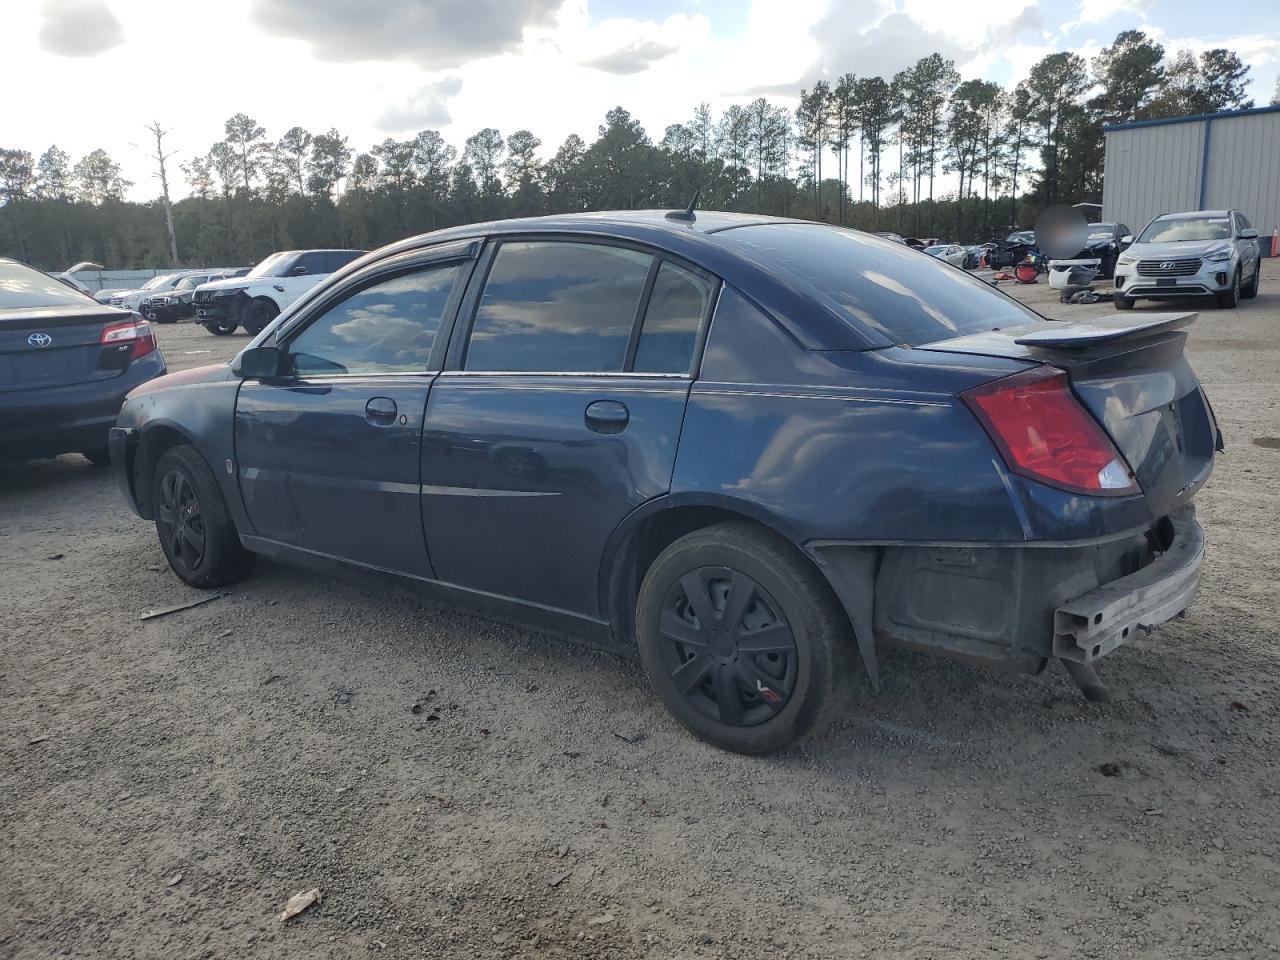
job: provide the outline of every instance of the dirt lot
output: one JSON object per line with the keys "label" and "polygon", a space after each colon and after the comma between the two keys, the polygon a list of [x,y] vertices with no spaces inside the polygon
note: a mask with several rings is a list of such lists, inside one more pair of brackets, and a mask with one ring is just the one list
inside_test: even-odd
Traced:
{"label": "dirt lot", "polygon": [[[866,694],[833,734],[785,755],[752,760],[716,751],[684,736],[650,695],[636,663],[266,562],[229,595],[173,616],[140,622],[139,614],[199,596],[168,572],[150,526],[128,515],[108,475],[78,457],[0,468],[0,843],[0,957],[686,957],[1103,958],[1274,957],[1280,954],[1280,623],[1275,525],[1280,507],[1280,262],[1270,261],[1260,297],[1231,313],[1204,306],[1189,349],[1226,432],[1227,452],[1198,504],[1211,544],[1200,598],[1184,619],[1115,653],[1100,669],[1119,697],[1109,706],[1088,705],[1060,672],[1018,678],[907,653],[886,656],[884,692]],[[159,329],[171,369],[227,358],[245,342],[184,325]],[[1060,318],[1110,314],[1110,305],[1059,307],[1043,284],[1017,293]],[[283,926],[275,917],[287,898],[318,886],[324,901]]]}

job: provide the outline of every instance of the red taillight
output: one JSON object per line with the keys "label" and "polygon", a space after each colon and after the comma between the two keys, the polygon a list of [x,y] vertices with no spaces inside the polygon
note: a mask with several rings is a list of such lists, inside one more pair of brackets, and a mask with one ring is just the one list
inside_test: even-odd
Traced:
{"label": "red taillight", "polygon": [[991,436],[1008,467],[1015,472],[1059,488],[1092,495],[1124,495],[1138,492],[1130,467],[1103,430],[1072,393],[1066,373],[1053,367],[1041,367],[968,390],[961,396]]}
{"label": "red taillight", "polygon": [[104,346],[131,344],[131,358],[137,358],[145,355],[156,349],[156,340],[150,323],[144,320],[138,320],[109,326],[103,329],[99,342]]}

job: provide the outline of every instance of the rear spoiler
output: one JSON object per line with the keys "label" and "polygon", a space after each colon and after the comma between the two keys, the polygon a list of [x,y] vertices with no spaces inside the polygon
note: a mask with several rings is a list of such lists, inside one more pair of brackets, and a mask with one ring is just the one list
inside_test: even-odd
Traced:
{"label": "rear spoiler", "polygon": [[1185,328],[1196,320],[1198,312],[1151,314],[1141,318],[1113,317],[1099,320],[1056,323],[1015,338],[1015,343],[1029,347],[1052,348],[1067,350],[1085,349],[1104,343],[1138,339]]}

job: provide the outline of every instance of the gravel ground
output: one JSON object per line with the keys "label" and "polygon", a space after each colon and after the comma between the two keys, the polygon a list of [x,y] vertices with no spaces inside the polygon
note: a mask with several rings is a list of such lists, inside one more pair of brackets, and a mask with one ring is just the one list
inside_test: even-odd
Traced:
{"label": "gravel ground", "polygon": [[[1280,820],[1277,485],[1280,474],[1280,262],[1268,262],[1259,298],[1230,313],[1203,306],[1188,349],[1226,432],[1227,452],[1197,503],[1211,543],[1200,598],[1183,619],[1118,651],[1101,666],[1116,702],[1088,705],[1060,672],[1021,678],[904,652],[885,655],[883,693],[866,693],[832,734],[783,755],[752,759],[722,753],[684,736],[649,693],[636,663],[269,562],[228,595],[191,610],[143,622],[139,614],[200,596],[168,572],[150,525],[128,515],[107,473],[76,457],[0,468],[0,844],[0,957],[685,957],[1104,958],[1274,957],[1280,954]],[[245,342],[185,325],[158,328],[172,370],[226,358]],[[1109,315],[1111,306],[1059,306],[1043,284],[1014,291],[1054,317]],[[324,900],[283,925],[276,917],[292,894],[320,888]]]}

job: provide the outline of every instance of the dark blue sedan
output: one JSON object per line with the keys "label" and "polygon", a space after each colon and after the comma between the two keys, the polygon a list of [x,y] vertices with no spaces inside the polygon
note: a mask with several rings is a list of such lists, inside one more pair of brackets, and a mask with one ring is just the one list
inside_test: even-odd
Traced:
{"label": "dark blue sedan", "polygon": [[214,588],[247,575],[256,554],[387,578],[489,615],[579,633],[639,654],[664,705],[693,734],[734,751],[760,752],[786,745],[841,713],[857,672],[879,685],[878,648],[891,642],[1031,672],[1059,659],[1090,698],[1106,697],[1091,664],[1137,634],[1180,614],[1195,596],[1204,546],[1190,501],[1209,477],[1221,434],[1183,350],[1190,313],[1053,324],[987,285],[898,243],[834,226],[742,215],[656,211],[564,216],[459,227],[406,240],[363,257],[321,284],[268,327],[230,364],[170,375],[133,391],[112,434],[111,454],[121,488],[139,516],[154,520],[171,567],[189,585]]}
{"label": "dark blue sedan", "polygon": [[102,304],[73,286],[17,261],[0,257],[0,463],[79,452],[100,466],[108,463],[108,436],[127,393],[138,385],[167,372],[150,324],[131,312]]}

